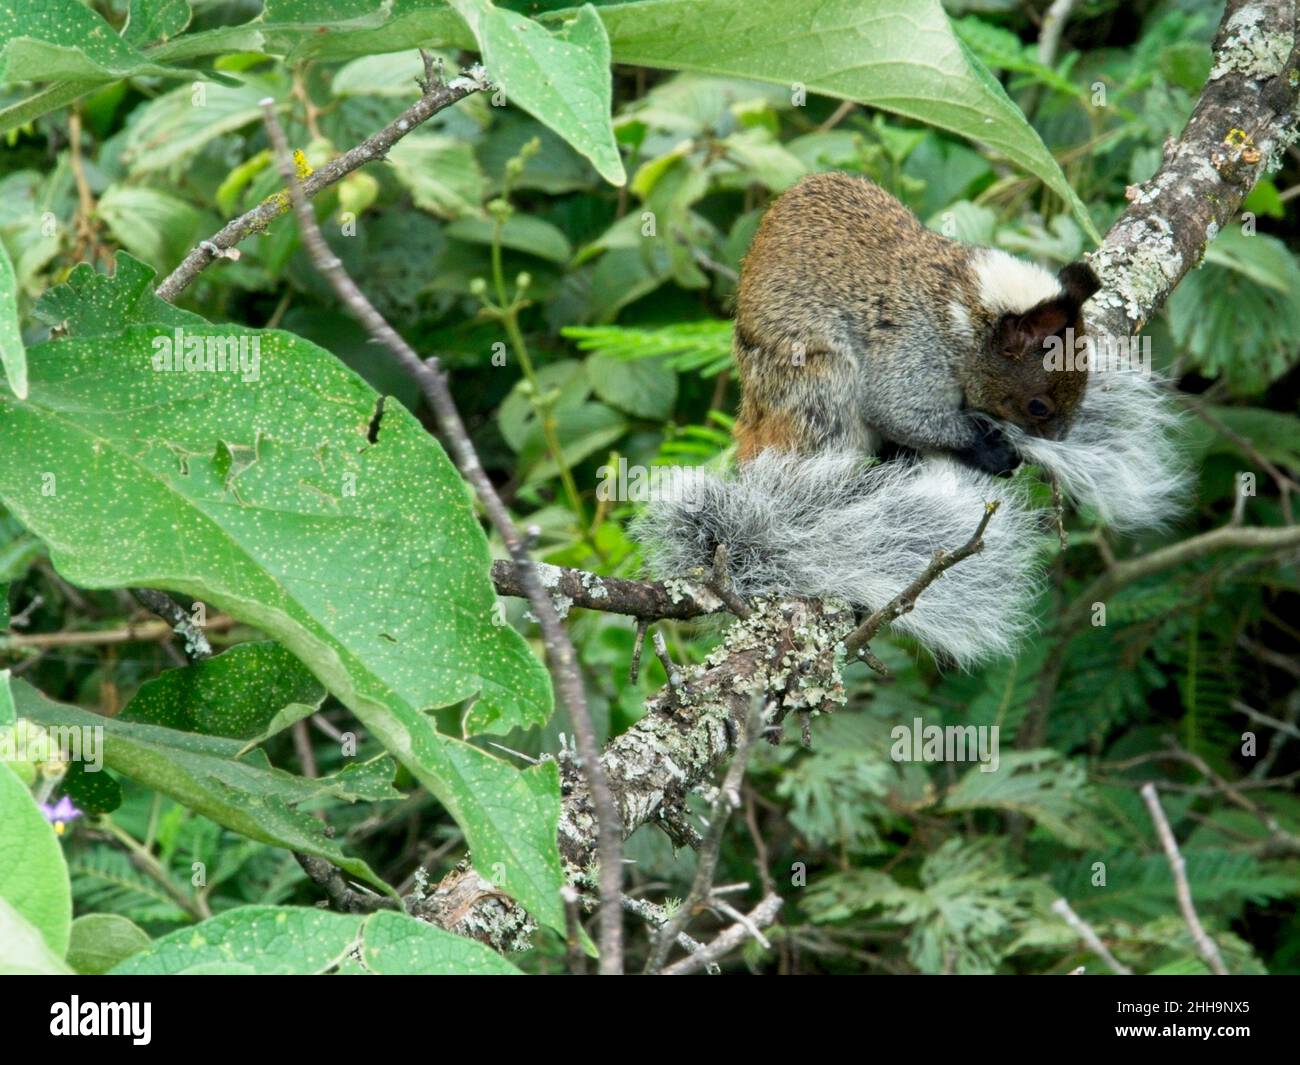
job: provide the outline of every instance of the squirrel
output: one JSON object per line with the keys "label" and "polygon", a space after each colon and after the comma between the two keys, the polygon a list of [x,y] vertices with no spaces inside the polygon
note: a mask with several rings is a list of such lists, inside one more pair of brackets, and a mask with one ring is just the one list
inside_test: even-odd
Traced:
{"label": "squirrel", "polygon": [[[1002,478],[1023,459],[1051,476],[1067,496],[1118,532],[1160,526],[1185,506],[1192,484],[1176,434],[1180,416],[1159,380],[1146,371],[1095,367],[1090,361],[1048,371],[1043,348],[1071,328],[1082,337],[1081,305],[1099,289],[1097,275],[1081,262],[1054,273],[1002,252],[963,244],[927,230],[900,202],[867,180],[828,172],[803,179],[770,207],[742,264],[733,345],[743,384],[734,470],[689,467],[673,471],[632,525],[651,574],[666,579],[709,570],[723,556],[732,590],[741,596],[778,594],[845,600],[859,613],[877,610],[914,580],[940,551],[966,543],[989,502],[1000,503],[976,555],[946,571],[893,624],[942,658],[963,666],[1010,653],[1035,626],[1034,605],[1042,574],[1040,514],[1023,479]],[[915,452],[872,463],[880,437]]]}
{"label": "squirrel", "polygon": [[1058,440],[1068,431],[1088,384],[1088,368],[1046,369],[1043,356],[1051,337],[1084,336],[1080,307],[1100,286],[1094,272],[1080,261],[1055,274],[998,250],[966,245],[929,230],[903,204],[871,181],[841,173],[820,173],[804,178],[775,201],[761,221],[740,273],[733,346],[744,396],[735,432],[741,463],[765,449],[811,454],[842,448],[874,452],[879,437],[919,452],[946,451],[971,467],[993,474],[1009,473],[1020,462],[1017,451],[993,417],[1037,436]]}

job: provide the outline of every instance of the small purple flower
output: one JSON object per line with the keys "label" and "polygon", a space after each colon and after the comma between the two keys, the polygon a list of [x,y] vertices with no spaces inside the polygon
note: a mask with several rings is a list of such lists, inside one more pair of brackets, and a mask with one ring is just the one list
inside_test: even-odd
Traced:
{"label": "small purple flower", "polygon": [[44,803],[39,806],[47,821],[52,824],[57,835],[63,835],[67,824],[81,816],[82,812],[75,807],[67,795],[63,795],[55,804]]}

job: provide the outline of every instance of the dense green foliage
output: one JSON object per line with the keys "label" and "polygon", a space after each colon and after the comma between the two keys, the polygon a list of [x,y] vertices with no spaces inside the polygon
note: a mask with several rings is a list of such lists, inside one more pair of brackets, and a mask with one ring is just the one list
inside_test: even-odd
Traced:
{"label": "dense green foliage", "polygon": [[[0,971],[559,972],[565,967],[554,761],[563,733],[532,620],[517,601],[495,600],[486,566],[504,553],[434,434],[417,390],[336,301],[284,216],[203,271],[172,306],[150,289],[228,220],[282,192],[258,105],[270,96],[305,167],[317,168],[382,127],[418,96],[419,42],[437,49],[450,77],[480,56],[499,90],[469,95],[315,198],[317,219],[349,272],[413,348],[441,359],[482,461],[518,520],[538,527],[537,558],[611,576],[643,575],[627,526],[639,504],[598,494],[605,468],[725,461],[736,404],[729,319],[740,261],[766,203],[805,174],[833,168],[870,176],[947,234],[1060,266],[1091,249],[1185,123],[1205,78],[1222,4],[1197,0],[1079,3],[1059,56],[1043,63],[1025,4],[834,0],[815,28],[786,0],[653,0],[568,11],[558,3],[191,0],[0,1],[0,357],[0,669],[0,736],[103,723],[103,764],[0,765]],[[1050,906],[1060,896],[1137,972],[1203,972],[1138,785],[1159,780],[1200,916],[1234,972],[1300,972],[1299,632],[1296,555],[1215,552],[1124,585],[1106,597],[1105,624],[1056,625],[1114,559],[1136,557],[1224,524],[1287,525],[1300,469],[1300,235],[1289,207],[1300,173],[1293,154],[1257,188],[1147,330],[1155,361],[1183,390],[1198,493],[1177,527],[1132,542],[1067,511],[1068,546],[1044,534],[1051,575],[1038,606],[1039,632],[1014,660],[956,673],[887,631],[872,646],[893,676],[849,668],[846,706],[812,721],[813,744],[759,745],[722,849],[718,883],[773,881],[786,902],[767,951],[749,943],[742,962],[758,972],[1038,973],[1103,968]],[[532,950],[509,958],[401,914],[325,914],[292,852],[328,859],[376,892],[409,894],[435,884],[472,850],[474,865],[538,921]],[[666,675],[652,655],[630,682],[634,623],[618,615],[576,610],[568,619],[602,740],[634,725]],[[890,730],[914,721],[1001,727],[1001,768],[895,761]],[[686,894],[695,860],[648,825],[629,839],[628,890],[660,902]],[[181,642],[135,631],[148,621],[124,588],[172,591],[205,620],[217,657],[186,663]],[[177,334],[257,340],[260,366],[247,375],[155,372]],[[658,625],[676,662],[700,663],[720,638],[717,621]],[[56,830],[37,810],[64,794],[82,815]],[[646,935],[629,917],[630,958],[644,954]]]}

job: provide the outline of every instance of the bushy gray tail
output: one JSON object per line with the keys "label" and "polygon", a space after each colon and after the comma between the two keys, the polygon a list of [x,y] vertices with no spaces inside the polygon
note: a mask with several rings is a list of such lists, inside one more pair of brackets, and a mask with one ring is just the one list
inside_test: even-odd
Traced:
{"label": "bushy gray tail", "polygon": [[1049,440],[1031,436],[1006,423],[998,423],[1024,458],[1055,475],[1067,496],[1093,511],[1104,524],[1122,532],[1163,526],[1185,508],[1191,493],[1190,472],[1178,440],[1180,415],[1162,381],[1138,370],[1107,370],[1093,373],[1073,426],[1064,440]]}
{"label": "bushy gray tail", "polygon": [[649,568],[658,577],[684,575],[696,567],[710,567],[717,544],[727,545],[731,578],[740,594],[773,593],[842,598],[864,612],[877,609],[900,592],[923,571],[937,549],[954,550],[968,542],[983,516],[986,502],[1001,501],[987,528],[982,551],[950,568],[919,596],[913,609],[892,624],[934,651],[963,665],[1011,652],[1032,624],[1030,607],[1037,590],[1039,534],[1022,492],[1010,481],[991,478],[941,457],[871,464],[858,453],[832,453],[806,458],[767,451],[726,477],[702,469],[682,471],[634,523],[633,532],[645,548]]}

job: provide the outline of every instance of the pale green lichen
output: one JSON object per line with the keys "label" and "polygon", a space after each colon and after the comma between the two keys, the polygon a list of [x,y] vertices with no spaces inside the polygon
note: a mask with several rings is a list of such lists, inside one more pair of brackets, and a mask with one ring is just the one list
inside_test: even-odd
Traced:
{"label": "pale green lichen", "polygon": [[1169,286],[1182,272],[1183,256],[1176,248],[1170,228],[1162,219],[1149,218],[1140,238],[1105,246],[1092,256],[1090,263],[1104,286],[1097,298],[1107,306],[1122,307],[1130,322],[1142,321]]}
{"label": "pale green lichen", "polygon": [[1293,46],[1293,37],[1289,34],[1262,29],[1261,25],[1266,19],[1266,13],[1262,7],[1252,5],[1243,8],[1232,15],[1226,23],[1224,40],[1216,54],[1216,61],[1208,80],[1213,81],[1231,73],[1255,77],[1271,77],[1281,73]]}

